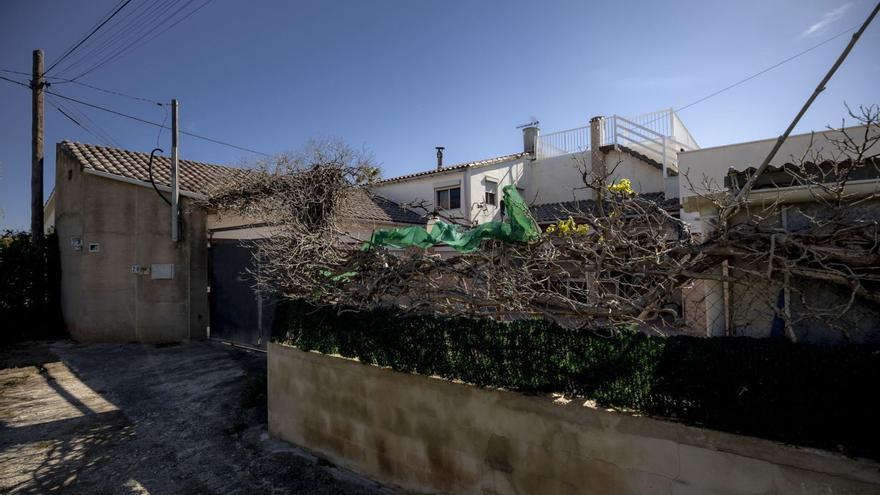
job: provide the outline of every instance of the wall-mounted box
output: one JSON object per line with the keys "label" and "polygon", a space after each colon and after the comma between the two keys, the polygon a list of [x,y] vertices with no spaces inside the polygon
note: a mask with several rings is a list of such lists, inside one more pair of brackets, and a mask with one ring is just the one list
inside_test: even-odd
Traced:
{"label": "wall-mounted box", "polygon": [[157,280],[168,279],[174,279],[174,264],[151,264],[150,271],[151,279]]}

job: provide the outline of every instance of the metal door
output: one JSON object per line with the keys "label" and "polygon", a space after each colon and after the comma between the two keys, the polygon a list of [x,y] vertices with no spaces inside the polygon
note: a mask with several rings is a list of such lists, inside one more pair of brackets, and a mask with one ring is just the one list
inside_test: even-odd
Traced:
{"label": "metal door", "polygon": [[210,250],[210,337],[218,340],[255,347],[264,348],[270,336],[274,314],[274,301],[264,298],[254,290],[254,280],[249,270],[259,267],[254,264],[254,247],[246,245],[238,240],[212,240]]}

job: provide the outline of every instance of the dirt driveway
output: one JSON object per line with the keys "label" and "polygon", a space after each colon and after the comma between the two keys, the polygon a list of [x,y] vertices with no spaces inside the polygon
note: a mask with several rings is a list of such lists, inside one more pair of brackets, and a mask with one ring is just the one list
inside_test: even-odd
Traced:
{"label": "dirt driveway", "polygon": [[66,342],[26,344],[0,350],[0,493],[81,493],[98,494],[255,493],[386,494],[393,492],[316,458],[288,444],[269,438],[266,432],[265,355],[213,343],[192,343],[168,346],[125,344],[82,345]]}

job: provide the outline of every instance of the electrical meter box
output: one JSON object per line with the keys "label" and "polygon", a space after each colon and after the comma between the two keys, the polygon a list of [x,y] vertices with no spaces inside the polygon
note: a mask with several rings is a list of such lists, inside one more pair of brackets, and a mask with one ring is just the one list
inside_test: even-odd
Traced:
{"label": "electrical meter box", "polygon": [[151,279],[156,280],[169,280],[174,278],[174,264],[151,264],[150,271]]}

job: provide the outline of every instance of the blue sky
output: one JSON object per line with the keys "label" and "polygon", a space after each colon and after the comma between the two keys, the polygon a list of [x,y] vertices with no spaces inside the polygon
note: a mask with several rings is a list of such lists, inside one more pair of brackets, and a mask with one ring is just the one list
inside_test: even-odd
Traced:
{"label": "blue sky", "polygon": [[[684,105],[861,23],[873,5],[871,1],[777,0],[645,2],[525,1],[261,1],[215,0],[158,38],[80,79],[85,83],[156,100],[180,99],[181,129],[271,153],[299,148],[308,138],[335,136],[371,150],[387,176],[433,167],[435,146],[446,146],[446,163],[457,163],[519,151],[522,142],[517,125],[539,118],[543,133],[583,126],[593,115],[630,115]],[[682,118],[702,147],[775,136],[782,131],[850,38],[846,35],[739,87],[682,111]],[[44,0],[4,0],[0,5],[0,68],[30,72],[32,49],[43,48],[50,64],[119,1],[59,2]],[[25,228],[29,223],[30,97],[27,89],[0,80],[0,228]],[[844,101],[854,105],[880,103],[880,20],[876,21],[795,131],[804,132],[841,122]],[[156,145],[157,129],[94,110],[80,109],[122,147],[148,152]],[[55,85],[54,91],[157,122],[166,117],[163,108],[71,84]],[[46,105],[46,196],[53,186],[55,143],[63,139],[102,144]],[[255,156],[185,136],[181,137],[181,157],[209,162],[239,164]],[[170,148],[167,130],[161,137],[161,147]],[[127,9],[153,0],[133,0]],[[22,81],[26,76],[0,73]]]}

